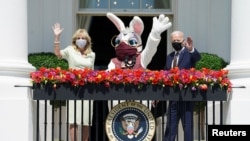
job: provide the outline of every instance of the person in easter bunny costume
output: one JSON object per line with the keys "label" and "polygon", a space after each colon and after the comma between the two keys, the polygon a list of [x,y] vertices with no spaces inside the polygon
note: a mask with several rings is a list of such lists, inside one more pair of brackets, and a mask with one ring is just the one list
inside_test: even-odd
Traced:
{"label": "person in easter bunny costume", "polygon": [[[160,42],[161,38],[161,33],[168,29],[172,26],[172,24],[169,20],[169,18],[162,14],[161,13],[157,19],[157,17],[153,17],[153,21],[152,28],[147,40],[146,45],[143,50],[141,35],[144,29],[144,24],[140,17],[136,16],[134,16],[132,20],[130,22],[129,27],[126,27],[121,19],[112,13],[108,12],[106,15],[110,21],[114,24],[120,33],[116,36],[113,37],[114,42],[115,43],[111,42],[113,47],[115,48],[116,56],[116,57],[111,59],[108,65],[108,70],[116,69],[117,68],[121,68],[138,69],[142,68],[146,69],[148,65],[151,61],[157,50],[157,47]],[[118,105],[118,101],[113,101],[113,103],[109,102],[109,108],[110,110],[112,106]],[[141,102],[147,106],[147,101],[143,101]]]}

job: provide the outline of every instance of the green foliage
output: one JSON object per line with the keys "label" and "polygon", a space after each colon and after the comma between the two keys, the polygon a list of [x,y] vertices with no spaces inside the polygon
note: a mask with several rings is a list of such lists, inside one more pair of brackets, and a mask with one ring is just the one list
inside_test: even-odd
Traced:
{"label": "green foliage", "polygon": [[53,53],[49,52],[45,53],[46,52],[40,52],[42,53],[37,53],[29,54],[28,57],[28,62],[33,65],[36,69],[39,69],[41,67],[53,68],[60,67],[63,69],[67,69],[68,68],[68,64],[66,60],[57,58],[57,56]]}
{"label": "green foliage", "polygon": [[229,64],[223,60],[224,59],[214,54],[205,53],[201,53],[201,58],[199,62],[197,62],[196,67],[196,69],[200,69],[199,70],[203,68],[206,68],[214,70],[219,70],[227,66]]}
{"label": "green foliage", "polygon": [[[48,52],[40,52],[42,53],[37,53],[29,54],[28,57],[28,62],[34,66],[37,70],[42,67],[51,68],[61,67],[63,69],[68,69],[68,62],[64,59],[59,59],[54,53]],[[51,100],[50,103],[52,105],[54,105],[54,108],[59,108],[60,106],[64,106],[66,105],[66,101]]]}
{"label": "green foliage", "polygon": [[[196,63],[196,67],[195,68],[199,70],[203,68],[206,68],[214,70],[219,70],[225,68],[228,64],[224,59],[214,54],[205,53],[201,53],[201,59]],[[194,110],[197,114],[200,110],[204,110],[204,108],[206,104],[206,102],[197,102],[196,101]]]}

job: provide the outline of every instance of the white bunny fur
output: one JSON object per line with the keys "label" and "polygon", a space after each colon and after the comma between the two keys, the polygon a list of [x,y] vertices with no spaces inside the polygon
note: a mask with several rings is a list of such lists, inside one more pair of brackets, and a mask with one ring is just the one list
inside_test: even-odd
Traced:
{"label": "white bunny fur", "polygon": [[[173,25],[170,21],[169,23],[169,18],[164,16],[163,14],[160,14],[158,20],[157,17],[153,17],[153,25],[150,33],[147,40],[145,48],[142,51],[142,46],[137,48],[137,52],[141,52],[141,58],[140,62],[142,67],[146,69],[148,65],[151,61],[153,57],[157,50],[157,47],[160,42],[161,38],[161,33],[168,29]],[[141,35],[144,29],[144,24],[140,17],[136,16],[134,16],[129,25],[129,27],[126,27],[121,19],[112,13],[108,12],[106,15],[112,22],[116,27],[120,33],[119,35],[118,35],[121,41],[124,40],[128,40],[130,37],[135,36],[138,40],[138,44],[142,45]],[[108,66],[108,70],[115,69],[115,65],[111,60]],[[118,104],[117,101],[113,101],[113,106],[117,104]],[[143,101],[143,104],[147,105],[147,101]],[[109,107],[110,109],[110,104]]]}

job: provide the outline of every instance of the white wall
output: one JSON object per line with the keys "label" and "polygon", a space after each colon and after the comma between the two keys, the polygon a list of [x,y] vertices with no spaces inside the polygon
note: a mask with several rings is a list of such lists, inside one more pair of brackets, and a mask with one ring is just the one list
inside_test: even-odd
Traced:
{"label": "white wall", "polygon": [[28,44],[29,48],[28,51],[29,53],[40,52],[53,52],[53,48],[54,38],[52,28],[53,24],[57,22],[61,23],[61,26],[65,29],[61,37],[61,44],[66,46],[67,45],[71,42],[71,38],[75,27],[74,28],[75,15],[73,11],[74,11],[74,4],[76,0],[27,0],[28,2]]}
{"label": "white wall", "polygon": [[200,52],[204,52],[216,54],[224,59],[228,62],[230,61],[230,37],[231,33],[230,28],[231,24],[231,0],[176,0],[174,8],[174,30],[182,30],[187,36],[191,36],[194,41],[194,45]]}

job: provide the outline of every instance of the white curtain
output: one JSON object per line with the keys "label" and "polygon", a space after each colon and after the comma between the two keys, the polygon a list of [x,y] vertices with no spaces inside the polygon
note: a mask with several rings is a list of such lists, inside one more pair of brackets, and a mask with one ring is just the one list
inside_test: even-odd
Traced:
{"label": "white curtain", "polygon": [[78,15],[78,28],[83,28],[87,30],[88,32],[89,27],[91,22],[92,16],[82,15]]}

